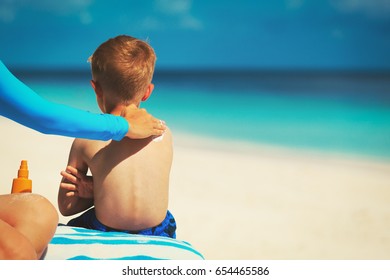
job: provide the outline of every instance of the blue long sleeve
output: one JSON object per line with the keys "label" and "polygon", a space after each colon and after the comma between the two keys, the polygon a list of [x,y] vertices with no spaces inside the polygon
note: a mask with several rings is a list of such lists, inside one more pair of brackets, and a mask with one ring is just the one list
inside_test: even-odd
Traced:
{"label": "blue long sleeve", "polygon": [[0,115],[45,134],[53,134],[72,137],[99,140],[110,140],[108,139],[120,140],[124,137],[129,128],[128,123],[124,118],[107,114],[96,114],[55,103],[45,100],[13,75],[0,60]]}

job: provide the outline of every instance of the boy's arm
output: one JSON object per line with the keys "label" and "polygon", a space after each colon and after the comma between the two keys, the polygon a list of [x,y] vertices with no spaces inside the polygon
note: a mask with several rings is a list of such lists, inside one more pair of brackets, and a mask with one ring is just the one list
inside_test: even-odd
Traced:
{"label": "boy's arm", "polygon": [[63,177],[60,187],[61,189],[68,190],[67,196],[72,196],[74,195],[83,198],[89,198],[94,199],[93,188],[93,180],[92,176],[89,176],[82,172],[81,172],[72,166],[67,166],[66,171],[61,171],[61,174]]}
{"label": "boy's arm", "polygon": [[[93,206],[93,196],[90,191],[88,196],[86,191],[83,195],[78,195],[78,186],[76,181],[76,183],[69,180],[70,176],[64,175],[61,181],[58,196],[58,207],[62,215],[67,216],[76,214],[85,210]],[[85,175],[88,171],[88,167],[87,163],[83,160],[83,151],[82,147],[85,140],[75,139],[72,145],[69,156],[68,165],[76,169],[81,174]],[[90,186],[93,186],[92,181]],[[69,167],[66,169],[69,170]]]}

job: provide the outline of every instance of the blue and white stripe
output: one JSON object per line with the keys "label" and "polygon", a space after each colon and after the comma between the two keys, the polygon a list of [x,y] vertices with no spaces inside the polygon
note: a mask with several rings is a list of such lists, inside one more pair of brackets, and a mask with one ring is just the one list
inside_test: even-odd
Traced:
{"label": "blue and white stripe", "polygon": [[48,247],[45,259],[58,260],[62,260],[66,259],[71,260],[128,260],[132,259],[137,260],[201,260],[205,258],[187,242],[165,237],[147,236],[123,233],[115,232],[104,232],[75,227],[63,226],[58,226],[57,230]]}

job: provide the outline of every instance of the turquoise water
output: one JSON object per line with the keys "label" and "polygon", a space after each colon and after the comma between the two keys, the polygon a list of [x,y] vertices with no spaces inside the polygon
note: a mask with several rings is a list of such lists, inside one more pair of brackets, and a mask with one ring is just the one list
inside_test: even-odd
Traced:
{"label": "turquoise water", "polygon": [[[226,77],[221,73],[212,73],[208,75],[181,75],[174,72],[155,80],[155,90],[151,98],[142,106],[159,118],[164,119],[173,131],[194,133],[222,138],[236,139],[283,146],[372,156],[390,159],[390,82],[389,75],[376,75],[367,77],[363,75],[319,75],[315,76],[301,75],[281,75],[254,73],[249,75],[229,73]],[[44,79],[36,78],[25,81],[46,98],[99,113],[88,79]]]}

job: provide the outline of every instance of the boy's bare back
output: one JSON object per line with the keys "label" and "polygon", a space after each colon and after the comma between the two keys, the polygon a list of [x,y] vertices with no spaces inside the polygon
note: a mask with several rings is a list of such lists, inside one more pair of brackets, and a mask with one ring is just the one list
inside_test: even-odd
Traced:
{"label": "boy's bare back", "polygon": [[169,189],[169,177],[172,160],[172,138],[171,133],[168,128],[161,141],[154,141],[150,138],[137,140],[125,139],[119,142],[113,141],[97,141],[82,139],[75,139],[70,154],[69,165],[73,166],[77,165],[78,169],[88,166],[93,176],[94,205],[97,219],[106,226],[117,229],[135,231],[156,226],[162,222],[167,213]]}

